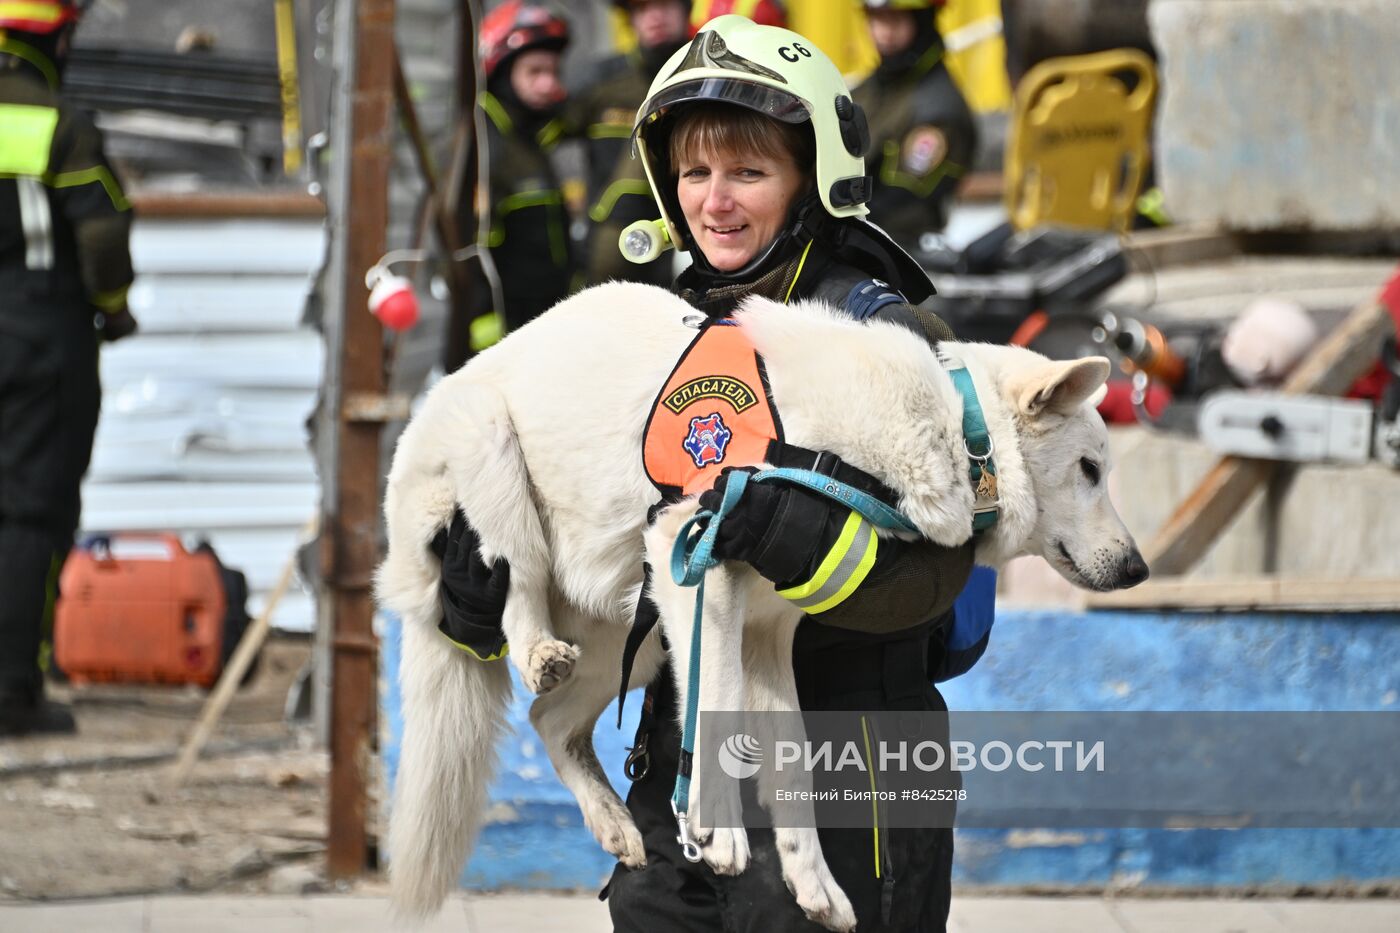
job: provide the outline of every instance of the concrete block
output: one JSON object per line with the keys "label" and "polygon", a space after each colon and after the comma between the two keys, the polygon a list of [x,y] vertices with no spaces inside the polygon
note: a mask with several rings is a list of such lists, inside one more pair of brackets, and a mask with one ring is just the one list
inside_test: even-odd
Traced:
{"label": "concrete block", "polygon": [[1082,933],[1086,931],[1119,931],[1124,929],[1115,919],[1103,902],[1086,899],[1055,903],[1053,911],[1035,910],[1041,904],[1037,899],[1009,897],[1002,899],[955,901],[956,905],[952,928],[959,933],[994,933],[998,931],[1035,929],[1041,933]]}
{"label": "concrete block", "polygon": [[469,897],[465,902],[469,933],[490,933],[512,931],[568,930],[572,933],[605,933],[612,929],[608,906],[592,895],[555,896],[537,895],[490,895]]}
{"label": "concrete block", "polygon": [[1241,901],[1212,903],[1208,906],[1187,901],[1123,900],[1113,902],[1112,910],[1124,927],[1134,933],[1172,933],[1187,929],[1205,933],[1287,933],[1288,928],[1262,903]]}
{"label": "concrete block", "polygon": [[[1276,572],[1284,576],[1328,579],[1389,578],[1400,576],[1400,551],[1393,546],[1400,523],[1400,473],[1380,465],[1353,467],[1312,464],[1302,466],[1282,497],[1276,518]],[[1133,428],[1116,428],[1110,433],[1115,468],[1110,477],[1110,489],[1121,516],[1141,546],[1151,538],[1219,457],[1197,440]],[[1267,572],[1269,521],[1264,494],[1258,493],[1189,574],[1200,579],[1255,575]]]}
{"label": "concrete block", "polygon": [[1400,230],[1400,96],[1393,91],[1400,83],[1400,20],[1394,0],[1152,0],[1148,17],[1160,61],[1161,87],[1157,128],[1157,172],[1169,212],[1177,222],[1216,223],[1232,229]]}
{"label": "concrete block", "polygon": [[1304,931],[1323,933],[1344,929],[1350,933],[1391,933],[1400,926],[1400,905],[1393,900],[1374,902],[1361,901],[1351,902],[1333,900],[1325,901],[1264,902],[1266,907],[1283,921],[1287,930],[1297,933]]}
{"label": "concrete block", "polygon": [[[309,917],[304,933],[356,933],[374,931],[378,933],[476,933],[476,928],[468,924],[464,899],[451,897],[437,914],[420,923],[396,917],[387,899],[383,897],[316,896],[281,902],[298,907]],[[502,933],[513,930],[509,927],[501,927]]]}
{"label": "concrete block", "polygon": [[0,929],[10,933],[72,933],[76,931],[101,930],[105,933],[143,933],[146,929],[146,903],[139,899],[68,904],[27,904],[19,906],[8,905],[0,906]]}

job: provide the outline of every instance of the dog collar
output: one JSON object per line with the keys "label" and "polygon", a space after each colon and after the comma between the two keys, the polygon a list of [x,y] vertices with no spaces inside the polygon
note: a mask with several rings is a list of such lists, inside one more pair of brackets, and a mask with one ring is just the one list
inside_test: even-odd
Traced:
{"label": "dog collar", "polygon": [[970,462],[969,475],[975,494],[973,518],[973,532],[978,535],[994,526],[999,518],[999,504],[996,469],[993,458],[994,447],[971,376],[965,366],[939,355],[947,369],[955,387],[963,399],[962,431],[965,449]]}

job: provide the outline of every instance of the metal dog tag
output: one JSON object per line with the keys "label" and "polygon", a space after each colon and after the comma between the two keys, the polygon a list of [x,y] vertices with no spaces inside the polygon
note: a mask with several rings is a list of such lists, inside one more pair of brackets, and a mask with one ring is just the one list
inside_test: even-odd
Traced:
{"label": "metal dog tag", "polygon": [[991,471],[983,468],[980,479],[976,489],[976,497],[980,499],[996,500],[997,496],[997,478]]}

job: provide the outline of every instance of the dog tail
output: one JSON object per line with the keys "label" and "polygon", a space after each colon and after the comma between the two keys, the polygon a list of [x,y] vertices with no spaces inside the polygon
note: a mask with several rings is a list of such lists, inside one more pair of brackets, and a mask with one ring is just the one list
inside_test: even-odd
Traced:
{"label": "dog tail", "polygon": [[379,600],[402,617],[403,649],[400,670],[404,719],[403,741],[388,831],[390,894],[399,914],[423,919],[435,912],[457,885],[462,865],[479,831],[496,762],[495,748],[505,723],[512,687],[508,660],[482,661],[453,644],[438,631],[441,565],[428,546],[459,505],[481,537],[487,561],[502,553],[512,564],[510,603],[537,599],[531,591],[549,580],[543,530],[529,493],[528,474],[503,400],[493,389],[445,379],[402,435],[386,491],[387,555],[377,578]]}
{"label": "dog tail", "polygon": [[404,916],[423,919],[433,914],[457,885],[464,860],[479,831],[496,762],[495,748],[503,726],[511,691],[508,662],[481,662],[448,642],[433,626],[404,622],[401,679],[404,715],[403,743],[389,827],[389,878],[394,907]]}

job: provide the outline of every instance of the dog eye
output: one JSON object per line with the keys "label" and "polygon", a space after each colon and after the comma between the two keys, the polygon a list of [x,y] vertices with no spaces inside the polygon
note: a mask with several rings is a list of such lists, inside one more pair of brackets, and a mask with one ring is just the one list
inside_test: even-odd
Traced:
{"label": "dog eye", "polygon": [[1087,458],[1082,458],[1079,462],[1082,471],[1091,485],[1097,485],[1101,477],[1100,468],[1098,464]]}

